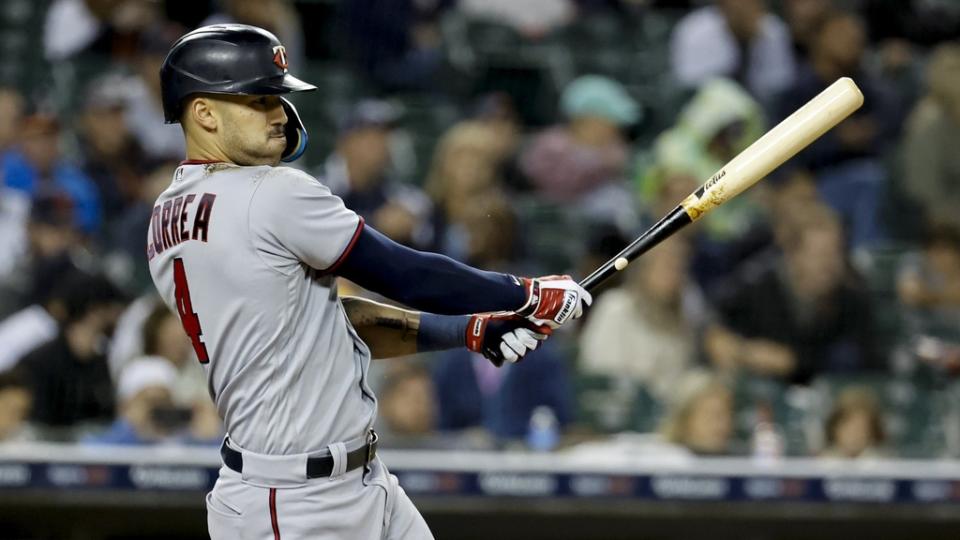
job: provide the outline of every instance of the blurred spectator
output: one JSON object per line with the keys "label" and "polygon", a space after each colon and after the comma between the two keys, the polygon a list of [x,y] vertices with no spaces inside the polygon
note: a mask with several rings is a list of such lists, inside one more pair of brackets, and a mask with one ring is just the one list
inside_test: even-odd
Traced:
{"label": "blurred spectator", "polygon": [[517,160],[520,146],[523,128],[514,100],[509,94],[502,92],[492,92],[479,97],[471,113],[470,119],[480,125],[490,129],[494,134],[493,138],[495,145],[493,158],[500,170],[506,184],[513,188],[526,188],[526,181],[519,172]]}
{"label": "blurred spectator", "polygon": [[45,58],[50,61],[66,60],[86,51],[97,55],[126,58],[130,56],[135,48],[139,33],[159,17],[159,3],[139,0],[56,0],[47,12],[43,37]]}
{"label": "blurred spectator", "polygon": [[793,50],[797,61],[806,61],[821,26],[833,8],[833,0],[785,0],[785,19],[790,31],[793,45]]}
{"label": "blurred spectator", "polygon": [[846,256],[841,224],[833,211],[814,203],[797,212],[790,223],[779,224],[777,234],[780,253],[765,254],[746,264],[718,293],[717,306],[730,330],[742,336],[723,348],[727,354],[712,356],[714,362],[722,366],[732,361],[754,372],[782,377],[794,383],[804,384],[817,374],[827,372],[852,372],[882,368],[875,343],[870,302],[862,281],[853,272]]}
{"label": "blurred spectator", "polygon": [[440,354],[433,372],[433,379],[438,398],[438,429],[447,432],[456,432],[482,427],[500,441],[521,439],[526,435],[530,418],[535,408],[542,405],[552,409],[562,430],[573,420],[572,392],[566,366],[552,342],[547,341],[523,363],[505,364],[498,369],[480,355],[464,350],[453,350]]}
{"label": "blurred spectator", "polygon": [[789,30],[777,16],[769,12],[765,0],[717,0],[716,5],[701,8],[686,15],[675,27],[671,39],[671,59],[673,75],[683,86],[698,87],[714,77],[728,77],[737,81],[767,107],[775,97],[793,83],[795,66]]}
{"label": "blurred spectator", "polygon": [[904,163],[902,171],[905,190],[923,205],[928,220],[960,226],[960,213],[956,210],[960,204],[960,152],[956,151],[954,143],[960,139],[960,44],[950,43],[939,46],[932,54],[927,71],[929,91],[913,110],[908,121],[903,144]]}
{"label": "blurred spectator", "polygon": [[0,443],[23,440],[31,438],[27,424],[32,406],[33,398],[31,392],[23,375],[19,370],[0,372]]}
{"label": "blurred spectator", "polygon": [[632,379],[644,385],[653,396],[664,402],[670,398],[680,380],[697,362],[699,336],[704,330],[707,306],[698,288],[688,279],[690,248],[682,239],[678,238],[662,244],[631,264],[625,286],[609,291],[599,298],[581,335],[579,368],[581,372]]}
{"label": "blurred spectator", "polygon": [[613,221],[627,230],[634,225],[635,207],[623,184],[630,151],[623,131],[638,121],[640,113],[636,102],[619,82],[599,75],[585,75],[573,81],[565,88],[561,97],[561,107],[567,123],[551,127],[536,135],[520,158],[520,168],[543,198],[562,203],[577,203],[588,215]]}
{"label": "blurred spectator", "polygon": [[345,50],[356,67],[384,91],[438,90],[443,61],[442,40],[439,21],[442,13],[454,4],[454,0],[425,0],[413,2],[406,0],[346,0],[340,4],[340,27],[344,33]]}
{"label": "blurred spectator", "polygon": [[239,23],[256,26],[266,29],[276,35],[285,48],[289,65],[302,69],[306,64],[305,60],[303,27],[298,13],[291,0],[219,0],[222,10],[207,17],[200,25]]}
{"label": "blurred spectator", "polygon": [[[27,224],[30,206],[30,199],[20,191],[0,186],[0,289],[6,288],[11,276],[27,250]],[[0,155],[11,148],[17,139],[22,119],[24,104],[23,97],[14,89],[0,86]],[[0,299],[0,318],[5,314],[10,312],[11,307],[6,299]]]}
{"label": "blurred spectator", "polygon": [[29,248],[28,269],[29,280],[24,290],[28,291],[27,303],[40,303],[63,277],[67,273],[76,269],[86,270],[85,257],[89,256],[83,243],[81,235],[74,226],[76,211],[70,200],[60,195],[38,197],[32,204],[28,227]]}
{"label": "blurred spectator", "polygon": [[845,76],[853,77],[865,96],[864,105],[850,117],[815,141],[794,159],[797,164],[814,172],[823,199],[841,215],[848,229],[851,248],[871,245],[882,237],[877,212],[886,174],[879,160],[880,152],[898,130],[900,114],[891,97],[883,92],[883,85],[861,69],[867,40],[862,20],[852,13],[832,12],[822,23],[811,47],[809,60],[800,67],[796,82],[783,96],[778,118],[787,117],[839,78]]}
{"label": "blurred spectator", "polygon": [[57,282],[52,284],[50,289],[35,303],[30,304],[0,321],[0,342],[3,346],[0,350],[0,373],[15,366],[24,356],[40,346],[51,341],[57,336],[59,327],[65,321],[67,305],[76,303],[79,296],[86,294],[85,288],[90,284],[90,277],[76,269],[69,269],[57,276]]}
{"label": "blurred spectator", "polygon": [[102,422],[111,420],[114,412],[113,386],[104,355],[105,344],[122,306],[119,292],[104,278],[92,278],[83,288],[65,299],[65,319],[53,341],[41,346],[24,357],[18,365],[24,369],[34,396],[34,405],[31,417],[37,423],[52,427],[73,427],[83,422]]}
{"label": "blurred spectator", "polygon": [[952,319],[960,323],[960,230],[953,226],[942,225],[931,228],[925,239],[921,256],[909,259],[902,268],[897,284],[899,300],[906,306],[919,309],[943,310],[953,313]]}
{"label": "blurred spectator", "polygon": [[841,391],[835,400],[833,408],[826,422],[825,429],[827,447],[821,452],[821,457],[848,458],[881,457],[887,454],[881,449],[887,438],[881,409],[875,394],[868,388],[850,387]]}
{"label": "blurred spectator", "polygon": [[[175,384],[176,372],[172,364],[161,359],[144,359],[133,362],[124,368],[117,384],[118,417],[104,433],[86,437],[82,441],[89,444],[143,445],[158,442],[168,436],[173,423],[179,429],[185,422],[179,411],[173,409],[171,394]],[[168,422],[157,422],[157,410],[175,417]]]}
{"label": "blurred spectator", "polygon": [[[118,320],[108,358],[110,372],[114,380],[122,380],[128,365],[144,362],[162,361],[173,366],[176,378],[169,393],[173,406],[189,412],[191,437],[198,442],[211,441],[220,437],[222,433],[222,422],[209,394],[206,375],[201,365],[196,359],[189,340],[178,317],[152,293],[139,298],[128,306]],[[131,340],[137,340],[136,348],[129,345]],[[117,428],[123,433],[122,426]]]}
{"label": "blurred spectator", "polygon": [[62,156],[60,144],[60,124],[57,118],[47,113],[37,112],[23,119],[18,136],[19,144],[13,149],[0,156],[0,176],[7,187],[22,191],[34,200],[38,197],[59,194],[67,197],[75,209],[74,216],[77,227],[85,233],[92,234],[97,232],[102,220],[101,202],[96,186],[80,169]]}
{"label": "blurred spectator", "polygon": [[514,29],[528,39],[538,39],[563,26],[572,21],[576,15],[577,5],[571,0],[527,0],[523,2],[517,2],[510,0],[460,0],[457,5],[458,10],[471,18],[483,20],[491,20],[510,27]]}
{"label": "blurred spectator", "polygon": [[97,185],[103,206],[104,218],[109,224],[120,217],[123,212],[138,196],[142,177],[148,166],[143,151],[127,127],[125,115],[129,82],[119,75],[107,75],[92,82],[88,87],[79,121],[80,145],[84,172]]}
{"label": "blurred spectator", "polygon": [[934,45],[940,42],[960,38],[960,4],[949,0],[863,0],[858,3],[868,23],[871,41],[877,43],[895,41],[908,41],[915,44],[926,45]]}
{"label": "blurred spectator", "polygon": [[462,254],[462,260],[474,266],[491,270],[508,272],[513,270],[514,255],[516,254],[517,228],[516,216],[506,197],[499,191],[492,191],[474,199],[473,204],[466,209],[460,221],[454,225],[460,229],[458,235],[465,239],[465,250]]}
{"label": "blurred spectator", "polygon": [[[22,261],[27,251],[27,228],[30,211],[30,200],[23,193],[0,186],[0,290],[11,279],[11,275]],[[8,310],[4,305],[5,301],[0,299],[0,317]]]}
{"label": "blurred spectator", "polygon": [[156,360],[161,359],[174,366],[177,376],[172,395],[174,403],[179,406],[193,407],[205,407],[216,416],[208,391],[206,375],[201,365],[194,355],[191,343],[183,329],[180,319],[162,303],[157,303],[145,321],[142,329],[143,355],[140,359]]}
{"label": "blurred spectator", "polygon": [[137,52],[133,61],[135,75],[129,82],[129,94],[125,117],[127,127],[134,135],[147,158],[158,161],[180,160],[185,158],[185,144],[180,125],[165,123],[162,106],[159,71],[170,47],[180,36],[181,31],[178,27],[161,23],[157,23],[145,31],[139,40]]}
{"label": "blurred spectator", "polygon": [[771,178],[772,194],[767,200],[775,223],[782,225],[792,223],[798,219],[802,219],[803,212],[812,206],[824,204],[817,190],[816,180],[810,171],[804,169],[785,166]]}
{"label": "blurred spectator", "polygon": [[403,364],[391,365],[383,385],[378,393],[379,410],[377,430],[382,446],[393,448],[420,448],[433,446],[435,440],[437,411],[436,394],[429,371],[413,364]]}
{"label": "blurred spectator", "polygon": [[905,257],[901,264],[897,281],[898,298],[903,307],[903,318],[915,358],[954,374],[960,369],[960,231],[952,225],[932,226],[924,238],[922,251]]}
{"label": "blurred spectator", "polygon": [[695,372],[690,374],[677,384],[673,390],[672,408],[663,430],[666,440],[671,443],[681,446],[698,455],[721,455],[733,453],[734,447],[733,443],[734,421],[734,403],[732,391],[723,381],[700,372]]}
{"label": "blurred spectator", "polygon": [[[437,427],[449,436],[454,433],[457,439],[473,440],[473,444],[490,444],[476,434],[480,427],[499,441],[522,439],[526,434],[531,415],[539,405],[551,408],[562,429],[572,420],[572,395],[566,366],[553,343],[549,342],[540,347],[532,361],[495,367],[481,356],[465,350],[448,351],[439,355],[433,369],[433,382],[437,397]],[[492,270],[511,271],[516,237],[515,216],[503,192],[489,186],[468,196],[468,202],[457,210],[448,230],[448,252],[471,264]],[[462,178],[470,179],[470,161],[457,161],[457,166],[464,166]],[[465,148],[451,155],[467,157],[464,152],[478,151]]]}
{"label": "blurred spectator", "polygon": [[84,270],[90,267],[89,255],[74,224],[74,211],[71,201],[61,195],[55,195],[38,197],[32,205],[27,226],[27,238],[28,242],[26,256],[21,258],[5,283],[0,283],[0,317],[25,306],[45,303],[48,296],[66,276],[79,269]]}
{"label": "blurred spectator", "polygon": [[437,232],[442,235],[438,240],[444,253],[462,260],[465,256],[467,242],[463,235],[463,231],[454,225],[462,221],[477,198],[502,189],[502,181],[498,175],[497,161],[499,150],[495,132],[486,125],[466,120],[457,124],[448,130],[437,144],[425,185],[426,190],[436,206]]}
{"label": "blurred spectator", "polygon": [[325,182],[335,194],[341,197],[346,205],[383,233],[398,242],[422,249],[429,249],[434,241],[432,226],[432,204],[426,194],[414,186],[401,182],[390,175],[390,139],[392,130],[402,113],[386,101],[361,100],[339,121],[339,134],[334,153],[328,157],[325,166]]}
{"label": "blurred spectator", "polygon": [[[645,206],[645,216],[650,220],[657,220],[671,210],[725,164],[762,135],[765,125],[763,114],[759,104],[737,84],[727,79],[715,79],[705,84],[682,110],[675,125],[660,135],[654,143],[654,165],[640,174],[640,197]],[[762,207],[757,201],[766,187],[761,185],[711,212],[695,231],[695,278],[706,289],[727,274],[746,257],[769,243],[769,234]]]}
{"label": "blurred spectator", "polygon": [[172,398],[177,379],[177,373],[173,365],[162,359],[139,359],[125,367],[117,384],[117,400],[119,407],[119,416],[105,432],[83,438],[82,442],[89,444],[148,445],[163,443],[175,443],[215,445],[221,443],[221,432],[216,426],[211,427],[198,423],[190,408],[176,406]]}
{"label": "blurred spectator", "polygon": [[889,124],[896,119],[889,97],[884,94],[878,81],[862,68],[866,49],[866,30],[861,19],[853,13],[836,11],[828,14],[819,27],[811,46],[809,60],[800,65],[796,82],[784,95],[779,117],[784,119],[840,77],[851,76],[865,95],[863,106],[834,130],[827,133],[799,155],[803,164],[815,172],[824,168],[859,158],[876,156],[883,142],[894,134],[896,128]]}
{"label": "blurred spectator", "polygon": [[150,290],[138,297],[126,307],[118,319],[108,353],[108,364],[112,379],[117,380],[124,366],[134,359],[144,354],[144,342],[143,329],[146,321],[158,306],[163,306],[162,302],[155,290]]}
{"label": "blurred spectator", "polygon": [[18,139],[25,107],[23,96],[14,88],[10,87],[0,86],[0,152],[4,152],[11,148]]}
{"label": "blurred spectator", "polygon": [[129,291],[135,294],[145,290],[154,291],[149,271],[147,259],[144,255],[149,223],[154,203],[162,192],[171,184],[178,163],[168,162],[157,165],[141,180],[136,200],[129,205],[110,231],[107,245],[109,253],[105,260],[112,276]]}

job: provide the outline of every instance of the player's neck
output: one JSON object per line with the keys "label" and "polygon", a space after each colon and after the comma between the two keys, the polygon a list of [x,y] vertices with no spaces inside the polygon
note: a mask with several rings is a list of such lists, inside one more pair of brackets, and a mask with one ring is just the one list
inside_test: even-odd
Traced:
{"label": "player's neck", "polygon": [[211,141],[203,141],[196,138],[188,133],[186,137],[186,162],[215,162],[234,163],[222,149]]}

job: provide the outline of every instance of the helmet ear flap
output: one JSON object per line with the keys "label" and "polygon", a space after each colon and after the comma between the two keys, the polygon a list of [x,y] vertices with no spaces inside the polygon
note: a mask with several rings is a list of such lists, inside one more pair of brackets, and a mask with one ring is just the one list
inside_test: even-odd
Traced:
{"label": "helmet ear flap", "polygon": [[295,106],[287,99],[281,96],[280,100],[285,113],[287,117],[287,123],[285,126],[286,146],[280,159],[284,162],[292,162],[299,158],[304,152],[308,141],[308,133],[301,120]]}

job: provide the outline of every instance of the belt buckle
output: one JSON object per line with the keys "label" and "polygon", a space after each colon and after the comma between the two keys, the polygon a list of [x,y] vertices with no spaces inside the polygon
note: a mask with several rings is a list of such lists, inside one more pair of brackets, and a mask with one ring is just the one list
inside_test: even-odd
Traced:
{"label": "belt buckle", "polygon": [[375,446],[378,440],[378,436],[376,432],[371,428],[368,432],[367,439],[366,457],[365,461],[368,465],[371,462],[374,456]]}

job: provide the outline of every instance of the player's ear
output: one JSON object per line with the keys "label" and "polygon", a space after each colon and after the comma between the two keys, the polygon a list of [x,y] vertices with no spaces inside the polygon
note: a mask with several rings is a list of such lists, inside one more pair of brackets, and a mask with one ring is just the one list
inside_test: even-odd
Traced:
{"label": "player's ear", "polygon": [[186,108],[187,115],[191,117],[192,121],[207,131],[215,131],[218,124],[218,119],[215,110],[215,105],[214,101],[202,96],[196,96],[188,100]]}

